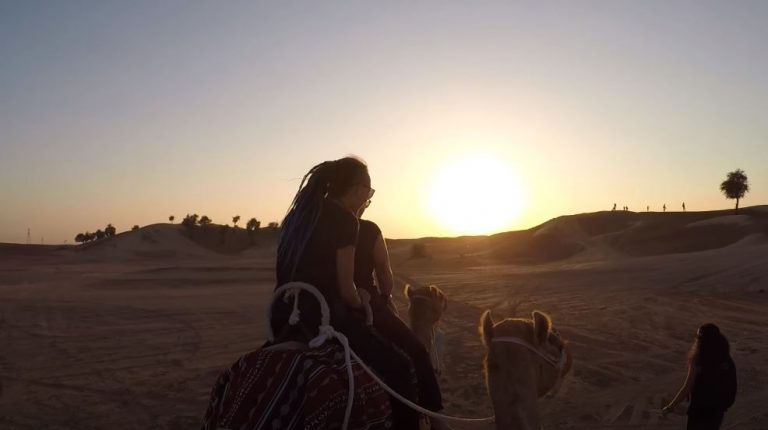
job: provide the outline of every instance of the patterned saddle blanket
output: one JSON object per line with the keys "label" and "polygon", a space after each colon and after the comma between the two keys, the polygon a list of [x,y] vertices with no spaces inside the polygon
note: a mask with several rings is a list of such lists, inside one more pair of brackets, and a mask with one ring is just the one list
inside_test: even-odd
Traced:
{"label": "patterned saddle blanket", "polygon": [[[213,387],[208,407],[202,423],[202,430],[230,429],[235,430],[313,430],[341,428],[347,404],[348,390],[347,372],[342,347],[335,342],[328,342],[318,348],[303,349],[274,347],[262,349],[245,354],[219,376]],[[354,401],[348,430],[379,430],[391,427],[391,412],[388,395],[381,388],[357,363],[352,362],[355,385]]]}

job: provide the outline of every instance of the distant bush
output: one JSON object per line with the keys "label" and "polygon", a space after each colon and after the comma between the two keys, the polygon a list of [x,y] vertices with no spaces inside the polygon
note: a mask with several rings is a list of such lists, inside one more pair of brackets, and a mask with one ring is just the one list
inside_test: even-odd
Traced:
{"label": "distant bush", "polygon": [[195,226],[197,224],[198,220],[198,215],[196,214],[187,214],[183,219],[181,223],[181,225],[187,228],[191,228]]}
{"label": "distant bush", "polygon": [[246,224],[246,228],[249,232],[252,231],[258,230],[260,228],[261,222],[255,218],[251,218]]}
{"label": "distant bush", "polygon": [[116,233],[116,229],[110,222],[104,230],[99,229],[94,233],[89,232],[81,233],[77,234],[74,239],[76,243],[85,243],[90,242],[96,240],[100,240],[114,236]]}

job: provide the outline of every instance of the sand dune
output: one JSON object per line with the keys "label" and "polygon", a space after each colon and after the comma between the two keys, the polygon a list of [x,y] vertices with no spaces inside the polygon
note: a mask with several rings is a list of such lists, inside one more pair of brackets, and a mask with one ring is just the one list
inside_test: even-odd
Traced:
{"label": "sand dune", "polygon": [[503,233],[487,237],[474,237],[447,239],[441,238],[427,238],[415,240],[390,241],[396,256],[406,261],[409,257],[408,247],[417,242],[425,243],[433,256],[445,259],[454,257],[461,258],[473,257],[475,262],[515,264],[544,264],[572,260],[587,261],[603,260],[607,258],[626,258],[705,251],[724,247],[749,239],[746,243],[757,245],[768,242],[768,212],[760,206],[742,209],[739,215],[734,215],[732,211],[722,211],[671,213],[602,212],[559,217],[529,230]]}
{"label": "sand dune", "polygon": [[210,251],[196,245],[188,236],[181,225],[155,224],[143,227],[135,231],[128,231],[109,238],[85,244],[76,248],[76,252],[81,252],[90,257],[95,257],[111,259],[116,258],[159,258],[183,256],[190,257],[201,257],[210,256]]}
{"label": "sand dune", "polygon": [[[491,413],[481,374],[482,351],[475,327],[481,311],[490,307],[496,317],[526,315],[536,308],[549,312],[563,335],[573,343],[575,368],[557,399],[542,401],[545,429],[682,429],[682,414],[661,419],[656,412],[683,380],[686,353],[698,324],[715,321],[730,338],[741,381],[739,396],[723,427],[727,429],[768,429],[768,334],[767,330],[768,246],[765,233],[768,211],[751,207],[736,218],[729,212],[670,214],[600,213],[561,217],[531,230],[483,237],[391,241],[392,255],[398,283],[439,284],[451,299],[442,327],[446,335],[446,371],[441,380],[448,413],[475,417]],[[263,237],[237,254],[220,242],[186,236],[179,226],[156,225],[84,247],[0,246],[0,429],[131,429],[140,428],[179,429],[196,428],[216,374],[240,355],[261,345],[265,331],[264,311],[273,291],[274,235]],[[430,258],[410,259],[411,245],[426,242]],[[398,295],[396,299],[402,309],[406,302]]]}

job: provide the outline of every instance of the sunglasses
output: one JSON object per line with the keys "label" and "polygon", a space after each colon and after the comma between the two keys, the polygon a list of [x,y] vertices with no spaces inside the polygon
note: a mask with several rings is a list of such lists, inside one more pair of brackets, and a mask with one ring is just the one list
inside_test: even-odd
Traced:
{"label": "sunglasses", "polygon": [[357,184],[362,187],[368,188],[369,191],[368,196],[368,200],[372,199],[373,195],[374,195],[376,190],[368,185],[364,184]]}

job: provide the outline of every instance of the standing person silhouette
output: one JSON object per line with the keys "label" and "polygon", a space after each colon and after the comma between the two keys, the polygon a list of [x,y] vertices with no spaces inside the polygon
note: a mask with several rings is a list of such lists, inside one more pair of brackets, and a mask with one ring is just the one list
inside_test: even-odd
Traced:
{"label": "standing person silhouette", "polygon": [[689,396],[687,430],[718,430],[722,423],[726,411],[731,407],[735,400],[737,389],[737,381],[735,365],[730,355],[729,342],[716,325],[712,324],[704,324],[698,330],[688,358],[688,372],[684,383],[672,401],[661,410],[664,415],[670,412],[685,398]]}

